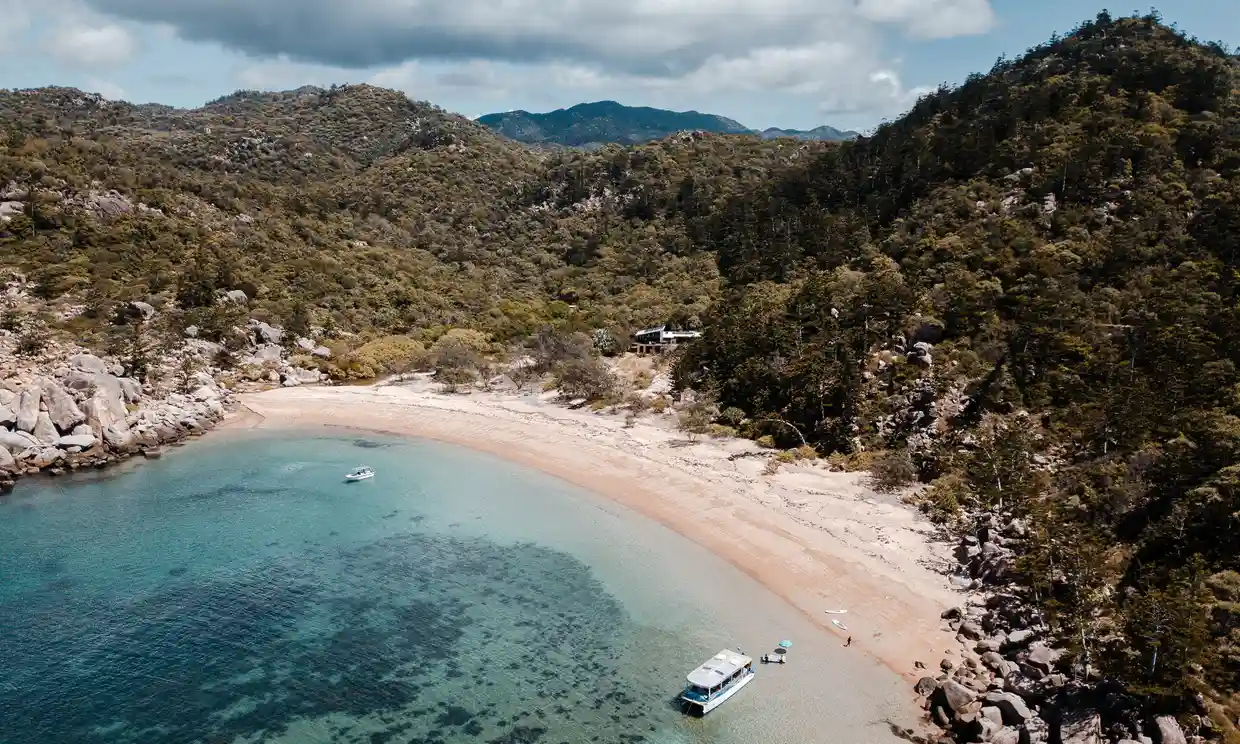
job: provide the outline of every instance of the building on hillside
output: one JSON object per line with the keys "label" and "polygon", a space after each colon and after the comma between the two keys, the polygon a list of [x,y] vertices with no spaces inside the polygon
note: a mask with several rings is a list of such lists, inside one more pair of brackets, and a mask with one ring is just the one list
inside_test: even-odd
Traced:
{"label": "building on hillside", "polygon": [[633,334],[633,342],[630,349],[640,354],[659,353],[675,349],[681,344],[701,337],[701,331],[668,331],[665,325],[654,328],[641,330]]}

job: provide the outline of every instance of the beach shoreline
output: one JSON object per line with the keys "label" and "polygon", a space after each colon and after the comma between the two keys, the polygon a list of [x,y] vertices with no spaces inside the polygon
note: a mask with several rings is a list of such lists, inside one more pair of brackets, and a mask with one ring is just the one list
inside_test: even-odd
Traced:
{"label": "beach shoreline", "polygon": [[821,466],[784,466],[776,475],[764,475],[765,457],[732,457],[757,448],[745,439],[688,442],[663,419],[648,417],[628,428],[621,417],[567,409],[549,402],[547,396],[492,393],[444,396],[425,384],[404,385],[284,388],[239,396],[239,405],[216,430],[341,430],[423,438],[484,452],[543,472],[619,504],[661,524],[729,562],[828,632],[912,682],[925,673],[914,662],[934,666],[958,644],[939,618],[943,610],[960,601],[941,570],[950,563],[949,547],[937,540],[933,527],[908,506],[862,487],[858,474],[832,472]]}

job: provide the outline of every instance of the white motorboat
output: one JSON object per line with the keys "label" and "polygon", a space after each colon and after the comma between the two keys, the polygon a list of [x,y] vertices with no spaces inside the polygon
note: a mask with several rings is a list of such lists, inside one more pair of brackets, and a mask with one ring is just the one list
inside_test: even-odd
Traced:
{"label": "white motorboat", "polygon": [[375,472],[373,468],[366,466],[362,466],[345,475],[346,482],[356,482],[373,478],[375,476]]}
{"label": "white motorboat", "polygon": [[687,675],[687,685],[680,697],[689,712],[702,715],[713,710],[734,695],[754,678],[753,659],[737,651],[723,650],[695,669]]}

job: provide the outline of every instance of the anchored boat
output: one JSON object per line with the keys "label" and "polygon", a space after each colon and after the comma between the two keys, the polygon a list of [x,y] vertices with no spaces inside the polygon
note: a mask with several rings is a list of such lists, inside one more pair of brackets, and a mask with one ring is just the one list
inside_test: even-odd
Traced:
{"label": "anchored boat", "polygon": [[367,466],[362,466],[345,475],[345,480],[348,482],[356,482],[372,478],[376,475],[374,469]]}
{"label": "anchored boat", "polygon": [[710,712],[734,695],[754,678],[753,659],[737,651],[723,650],[695,669],[687,675],[688,685],[681,694],[681,698],[688,712],[700,715]]}

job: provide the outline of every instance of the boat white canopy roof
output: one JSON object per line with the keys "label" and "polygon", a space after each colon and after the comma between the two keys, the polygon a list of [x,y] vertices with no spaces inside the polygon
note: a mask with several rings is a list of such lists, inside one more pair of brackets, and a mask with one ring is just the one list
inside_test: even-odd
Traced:
{"label": "boat white canopy roof", "polygon": [[751,658],[735,651],[723,650],[688,674],[687,679],[690,684],[708,689],[718,685],[740,669],[752,663]]}

